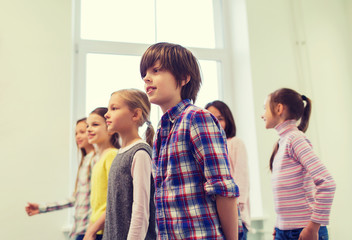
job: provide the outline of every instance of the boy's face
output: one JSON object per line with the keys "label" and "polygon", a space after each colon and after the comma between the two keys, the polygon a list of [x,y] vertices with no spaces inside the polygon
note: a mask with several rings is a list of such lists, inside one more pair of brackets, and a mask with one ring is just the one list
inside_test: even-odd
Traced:
{"label": "boy's face", "polygon": [[147,94],[150,102],[154,104],[159,105],[164,113],[169,109],[178,104],[181,100],[181,92],[182,86],[178,86],[175,78],[171,72],[167,70],[160,69],[160,61],[157,61],[153,66],[147,69],[146,75],[143,79],[145,83],[144,87]]}

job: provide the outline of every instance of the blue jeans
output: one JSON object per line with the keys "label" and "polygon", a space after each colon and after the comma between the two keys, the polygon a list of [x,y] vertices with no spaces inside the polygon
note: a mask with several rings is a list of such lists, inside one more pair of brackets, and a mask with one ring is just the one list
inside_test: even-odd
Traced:
{"label": "blue jeans", "polygon": [[75,239],[76,240],[83,240],[84,236],[85,235],[77,235]]}
{"label": "blue jeans", "polygon": [[238,240],[247,240],[247,235],[248,231],[246,227],[243,225],[243,231],[241,235],[243,236],[239,236]]}
{"label": "blue jeans", "polygon": [[[275,228],[276,233],[275,238],[275,240],[298,240],[300,234],[303,229],[303,228],[296,229],[292,230],[281,230],[277,228]],[[322,226],[319,230],[319,240],[328,240],[328,232],[326,226]]]}
{"label": "blue jeans", "polygon": [[[75,240],[83,240],[84,236],[85,235],[77,235]],[[96,238],[96,240],[101,240],[102,239],[102,235],[97,235]]]}

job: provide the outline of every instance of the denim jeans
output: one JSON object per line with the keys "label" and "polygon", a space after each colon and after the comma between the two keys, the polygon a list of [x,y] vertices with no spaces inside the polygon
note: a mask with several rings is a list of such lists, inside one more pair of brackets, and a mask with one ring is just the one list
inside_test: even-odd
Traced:
{"label": "denim jeans", "polygon": [[[300,234],[303,229],[304,228],[289,230],[281,230],[277,228],[275,228],[276,233],[275,238],[275,240],[298,240]],[[322,226],[319,230],[319,240],[328,240],[328,232],[326,226]]]}
{"label": "denim jeans", "polygon": [[[77,235],[75,240],[83,240],[84,236],[85,235]],[[96,238],[96,240],[101,240],[102,239],[102,235],[97,235]]]}
{"label": "denim jeans", "polygon": [[247,235],[248,231],[246,227],[243,225],[243,232],[241,238],[239,236],[238,240],[247,240]]}
{"label": "denim jeans", "polygon": [[83,240],[84,236],[85,235],[77,235],[75,239],[76,240]]}

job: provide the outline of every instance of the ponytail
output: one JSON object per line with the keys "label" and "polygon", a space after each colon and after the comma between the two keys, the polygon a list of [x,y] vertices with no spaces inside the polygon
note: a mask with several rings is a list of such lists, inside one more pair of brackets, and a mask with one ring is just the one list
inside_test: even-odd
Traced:
{"label": "ponytail", "polygon": [[303,112],[300,123],[298,127],[298,129],[302,131],[302,132],[306,132],[307,128],[308,128],[309,122],[311,111],[311,100],[307,97],[304,95],[302,95],[302,100],[307,102]]}
{"label": "ponytail", "polygon": [[153,140],[155,132],[153,127],[150,121],[149,120],[145,123],[147,124],[147,128],[145,134],[146,141],[153,149]]}

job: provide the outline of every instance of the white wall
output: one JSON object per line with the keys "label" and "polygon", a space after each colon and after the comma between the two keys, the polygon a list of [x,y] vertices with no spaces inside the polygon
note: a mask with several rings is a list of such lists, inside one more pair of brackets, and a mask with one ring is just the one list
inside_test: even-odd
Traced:
{"label": "white wall", "polygon": [[[352,74],[350,69],[352,65],[351,50],[351,1],[341,0],[308,0],[303,1],[275,0],[262,1],[258,0],[247,0],[247,7],[252,76],[254,97],[259,158],[262,186],[264,214],[268,217],[266,228],[270,231],[273,227],[275,216],[273,209],[269,169],[268,162],[274,142],[278,137],[274,130],[265,130],[264,125],[260,117],[263,111],[263,101],[267,94],[281,87],[288,87],[293,88],[313,99],[313,114],[308,133],[318,154],[331,172],[337,183],[337,190],[332,210],[330,230],[332,240],[349,239],[348,230],[350,224],[352,192],[349,174],[352,164],[350,157],[351,136],[352,132],[350,121],[352,114],[352,109],[350,105],[352,101]],[[271,239],[268,233],[266,239]]]}
{"label": "white wall", "polygon": [[69,145],[71,128],[70,117],[70,91],[72,64],[71,37],[71,0],[15,0],[7,1],[3,0],[0,5],[0,107],[1,111],[0,124],[1,167],[0,172],[0,226],[2,238],[13,240],[22,239],[29,240],[40,239],[63,240],[64,236],[61,230],[62,226],[67,222],[67,210],[59,212],[30,217],[25,214],[24,207],[27,201],[37,201],[58,200],[68,197],[69,176]]}

